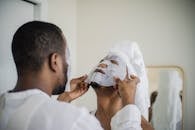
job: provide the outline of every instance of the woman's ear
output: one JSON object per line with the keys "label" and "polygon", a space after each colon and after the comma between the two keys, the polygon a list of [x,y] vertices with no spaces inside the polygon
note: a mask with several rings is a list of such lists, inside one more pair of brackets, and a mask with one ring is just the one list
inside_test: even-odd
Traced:
{"label": "woman's ear", "polygon": [[49,62],[48,60],[49,64],[49,67],[53,72],[57,72],[59,68],[60,62],[60,55],[56,53],[52,53],[49,57]]}

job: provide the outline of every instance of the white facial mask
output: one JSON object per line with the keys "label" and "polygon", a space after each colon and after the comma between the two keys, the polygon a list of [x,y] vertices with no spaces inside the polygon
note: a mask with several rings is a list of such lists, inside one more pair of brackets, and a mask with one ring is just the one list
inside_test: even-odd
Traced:
{"label": "white facial mask", "polygon": [[[108,54],[108,56],[104,58],[90,74],[87,80],[88,83],[94,82],[102,86],[108,87],[116,85],[115,84],[114,77],[117,77],[121,79],[122,81],[125,77],[127,72],[126,71],[126,64],[120,57],[112,55],[110,57]],[[104,74],[100,72],[94,72],[98,69],[104,72]],[[102,65],[102,66],[100,65],[101,63]],[[103,66],[105,67],[102,67]]]}

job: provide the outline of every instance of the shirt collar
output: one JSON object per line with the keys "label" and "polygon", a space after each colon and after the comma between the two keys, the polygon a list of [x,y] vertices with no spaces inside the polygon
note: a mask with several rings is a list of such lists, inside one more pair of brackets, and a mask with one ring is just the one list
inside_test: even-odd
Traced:
{"label": "shirt collar", "polygon": [[50,98],[51,97],[44,92],[39,89],[29,89],[27,90],[26,90],[18,92],[10,92],[12,93],[9,92],[5,93],[5,96],[8,97],[12,99],[16,99],[25,98],[26,97],[35,95],[40,94],[45,96],[46,97]]}

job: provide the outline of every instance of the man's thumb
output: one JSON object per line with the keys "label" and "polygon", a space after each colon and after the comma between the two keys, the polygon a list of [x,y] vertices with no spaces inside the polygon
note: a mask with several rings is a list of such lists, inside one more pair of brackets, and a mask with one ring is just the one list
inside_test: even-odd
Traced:
{"label": "man's thumb", "polygon": [[76,79],[80,81],[85,81],[83,80],[87,79],[87,74],[86,74],[78,78]]}

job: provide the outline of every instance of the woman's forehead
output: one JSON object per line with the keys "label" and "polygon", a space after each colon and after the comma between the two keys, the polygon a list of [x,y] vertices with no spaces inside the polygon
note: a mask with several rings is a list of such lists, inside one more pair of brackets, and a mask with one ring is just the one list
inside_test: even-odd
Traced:
{"label": "woman's forehead", "polygon": [[120,62],[123,60],[118,56],[116,55],[108,55],[103,59],[106,60],[114,60]]}
{"label": "woman's forehead", "polygon": [[108,55],[103,59],[107,60],[114,59],[112,60],[117,59],[119,58],[119,57],[115,55]]}
{"label": "woman's forehead", "polygon": [[103,62],[104,60],[108,60],[111,61],[109,60],[116,61],[117,64],[121,64],[126,65],[126,62],[120,57],[116,55],[107,55],[107,56],[103,58],[100,62]]}

